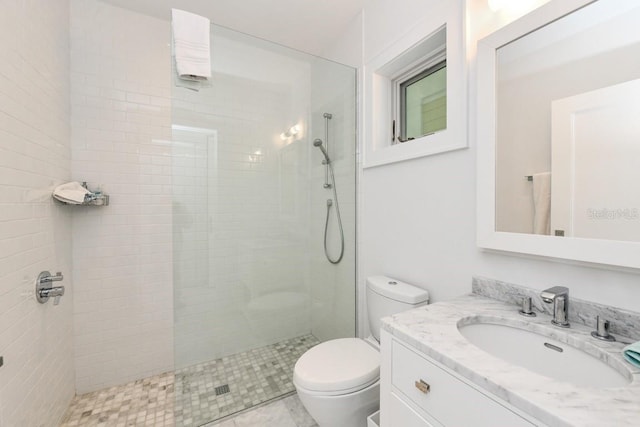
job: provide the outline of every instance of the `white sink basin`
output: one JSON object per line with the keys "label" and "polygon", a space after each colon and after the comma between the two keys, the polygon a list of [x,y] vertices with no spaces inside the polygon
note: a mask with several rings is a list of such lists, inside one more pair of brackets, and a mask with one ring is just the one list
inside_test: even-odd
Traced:
{"label": "white sink basin", "polygon": [[618,387],[623,387],[631,383],[631,378],[622,374],[601,360],[577,348],[531,331],[500,324],[488,323],[477,323],[465,324],[461,322],[458,327],[461,334],[471,343],[490,354],[512,364],[520,366],[538,374],[561,381],[567,382],[580,387],[595,387],[599,388]]}

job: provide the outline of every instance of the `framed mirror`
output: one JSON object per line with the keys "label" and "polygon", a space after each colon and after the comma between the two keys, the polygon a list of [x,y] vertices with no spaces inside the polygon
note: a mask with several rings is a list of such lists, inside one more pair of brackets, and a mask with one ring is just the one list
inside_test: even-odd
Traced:
{"label": "framed mirror", "polygon": [[478,246],[489,249],[618,266],[640,268],[640,31],[640,3],[633,0],[553,0],[482,40],[478,43],[477,122],[478,162]]}

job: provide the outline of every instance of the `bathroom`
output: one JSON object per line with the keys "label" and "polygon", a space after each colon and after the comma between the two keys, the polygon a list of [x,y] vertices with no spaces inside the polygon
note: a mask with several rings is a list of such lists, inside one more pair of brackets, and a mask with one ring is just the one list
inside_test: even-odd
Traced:
{"label": "bathroom", "polygon": [[[638,265],[611,260],[633,258],[634,245],[588,247],[589,259],[478,246],[479,224],[486,214],[479,179],[488,157],[481,150],[477,42],[548,2],[534,0],[500,8],[496,1],[398,0],[338,2],[301,6],[294,2],[277,2],[266,12],[256,4],[222,2],[208,9],[204,1],[163,1],[40,0],[31,2],[4,2],[0,19],[4,43],[0,91],[0,240],[0,426],[60,426],[74,397],[158,375],[201,361],[198,353],[233,347],[239,334],[225,312],[199,309],[217,304],[217,294],[199,294],[195,288],[175,288],[208,272],[190,250],[218,251],[224,249],[198,240],[193,224],[207,229],[206,219],[190,217],[176,207],[176,195],[189,196],[188,203],[198,204],[198,181],[173,179],[191,166],[174,161],[196,157],[199,142],[215,124],[173,119],[189,108],[189,97],[206,96],[216,88],[204,86],[197,92],[181,86],[178,98],[171,68],[171,6],[208,17],[220,33],[238,30],[226,39],[239,44],[254,36],[253,47],[271,51],[270,69],[249,70],[243,77],[256,80],[259,71],[281,76],[302,75],[300,89],[277,79],[269,86],[287,101],[269,135],[276,143],[297,124],[301,126],[290,147],[300,147],[304,167],[285,171],[288,192],[305,201],[299,211],[276,194],[293,236],[310,236],[281,245],[269,217],[261,217],[261,204],[235,199],[255,211],[250,229],[264,238],[244,247],[238,265],[257,257],[271,272],[277,260],[301,256],[300,245],[310,245],[302,261],[283,263],[287,274],[305,276],[301,282],[317,303],[310,316],[321,320],[313,335],[317,340],[369,335],[366,301],[367,277],[385,275],[429,291],[429,303],[443,302],[472,292],[472,277],[484,277],[540,291],[555,286],[566,286],[574,298],[634,312],[639,311]],[[460,124],[448,141],[455,149],[367,166],[373,112],[371,73],[430,34],[442,24],[432,20],[453,4],[457,7],[446,28],[459,34],[459,50],[447,48],[447,54],[459,57]],[[327,199],[333,197],[331,189],[323,188],[327,172],[321,152],[311,144],[317,138],[329,143],[329,154],[336,153],[335,170],[345,235],[344,259],[334,266],[325,257],[323,242]],[[89,188],[110,195],[109,206],[64,206],[51,199],[52,188],[67,181],[87,181]],[[36,302],[34,285],[40,271],[62,272],[65,291],[58,304]],[[296,411],[289,388],[280,400],[262,402],[255,411],[273,408],[280,417]],[[129,425],[180,425],[178,421],[160,415],[156,405]],[[229,425],[291,425],[267,420],[245,424],[265,412],[249,412],[221,420]],[[335,217],[330,217],[329,256],[338,251]],[[256,148],[249,161],[266,166],[270,159]],[[260,114],[238,102],[230,107],[235,113]],[[265,274],[262,269],[244,271],[238,282]],[[137,111],[117,110],[116,102],[135,103]],[[260,188],[243,193],[264,203]],[[232,286],[225,295],[230,303],[239,299]],[[252,61],[247,55],[229,56],[240,64]],[[115,118],[90,113],[111,108]],[[176,301],[203,302],[193,310]],[[166,389],[172,380],[162,377],[156,387]],[[109,120],[121,122],[127,128],[110,128]],[[281,326],[293,326],[296,317],[288,317]],[[220,217],[238,216],[237,211],[224,211]],[[244,142],[253,136],[234,130]],[[306,53],[286,51],[272,42]],[[292,267],[306,262],[304,273]],[[285,64],[274,60],[281,55],[289,58]],[[223,226],[212,233],[226,235]],[[181,185],[197,192],[180,191]],[[243,295],[252,296],[250,285]],[[256,342],[260,348],[272,343]]]}

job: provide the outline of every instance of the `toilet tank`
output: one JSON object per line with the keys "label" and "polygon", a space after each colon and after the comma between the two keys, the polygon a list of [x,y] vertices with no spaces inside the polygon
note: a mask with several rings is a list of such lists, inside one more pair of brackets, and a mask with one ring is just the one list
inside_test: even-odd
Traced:
{"label": "toilet tank", "polygon": [[427,291],[412,285],[384,276],[374,276],[367,279],[366,299],[370,331],[378,342],[380,339],[380,319],[384,317],[424,305],[428,303],[429,295]]}

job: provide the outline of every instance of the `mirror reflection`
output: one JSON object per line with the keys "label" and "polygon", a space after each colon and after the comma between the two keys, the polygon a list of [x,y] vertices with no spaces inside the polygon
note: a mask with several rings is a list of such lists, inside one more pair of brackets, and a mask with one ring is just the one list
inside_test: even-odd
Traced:
{"label": "mirror reflection", "polygon": [[496,231],[615,240],[640,241],[640,33],[637,29],[640,22],[640,3],[627,1],[599,0],[498,49],[496,69]]}

